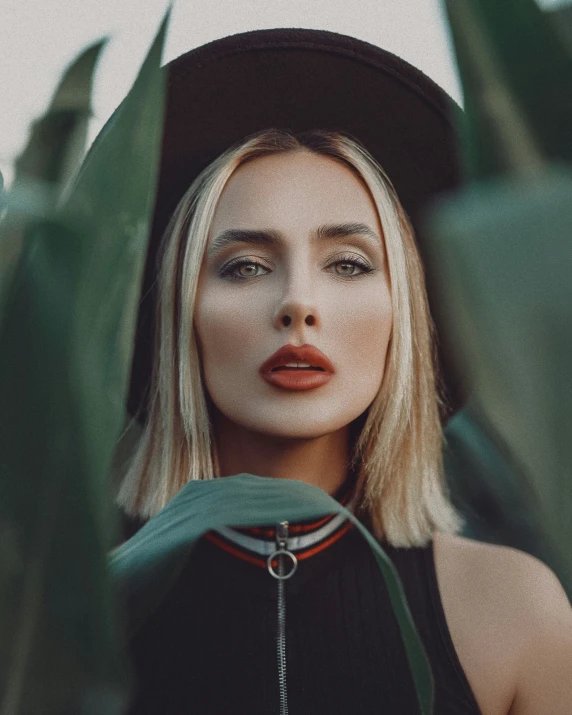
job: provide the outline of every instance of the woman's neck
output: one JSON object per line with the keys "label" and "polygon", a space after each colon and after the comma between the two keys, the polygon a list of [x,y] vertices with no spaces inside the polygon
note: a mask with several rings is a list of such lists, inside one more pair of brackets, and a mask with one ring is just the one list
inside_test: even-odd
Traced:
{"label": "woman's neck", "polygon": [[218,476],[222,477],[240,473],[248,473],[260,476],[297,480],[318,486],[329,494],[334,494],[343,483],[348,474],[349,446],[349,425],[335,432],[311,439],[291,439],[253,432],[232,422],[218,412],[213,421],[218,460]]}

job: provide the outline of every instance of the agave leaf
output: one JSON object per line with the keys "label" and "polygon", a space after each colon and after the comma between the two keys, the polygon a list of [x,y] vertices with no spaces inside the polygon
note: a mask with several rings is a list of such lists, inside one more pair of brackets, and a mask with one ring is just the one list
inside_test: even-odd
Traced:
{"label": "agave leaf", "polygon": [[532,520],[541,526],[548,545],[558,561],[554,568],[568,593],[572,593],[572,374],[572,253],[570,246],[572,235],[572,175],[568,169],[555,168],[537,178],[512,183],[499,180],[474,187],[441,203],[429,223],[433,241],[431,261],[438,274],[445,325],[456,344],[462,368],[469,381],[476,404],[522,467],[523,490],[534,495]]}
{"label": "agave leaf", "polygon": [[59,713],[80,710],[81,702],[108,693],[108,713],[119,713],[122,701],[120,664],[116,642],[116,624],[105,565],[105,548],[95,511],[100,507],[86,478],[83,456],[77,434],[77,398],[68,379],[75,294],[78,288],[78,275],[69,269],[69,252],[76,250],[81,238],[58,223],[41,222],[27,232],[18,286],[2,324],[2,349],[0,353],[0,481],[1,485],[0,522],[2,557],[0,561],[1,602],[0,607],[0,712],[4,715]]}
{"label": "agave leaf", "polygon": [[462,131],[467,171],[470,177],[480,179],[501,174],[537,171],[546,158],[572,160],[572,135],[570,131],[570,118],[572,114],[572,52],[555,30],[547,14],[541,11],[534,0],[446,0],[447,7],[464,91],[465,113]]}
{"label": "agave leaf", "polygon": [[240,474],[220,479],[189,482],[155,517],[151,519],[129,540],[112,552],[110,567],[129,620],[128,633],[132,634],[142,625],[174,583],[196,542],[206,531],[224,526],[250,526],[275,523],[285,519],[294,521],[308,519],[334,513],[343,513],[353,522],[369,545],[384,577],[390,598],[401,632],[415,685],[422,715],[432,715],[434,683],[426,653],[413,621],[397,571],[377,541],[353,514],[321,489],[299,481],[267,478],[248,474]]}
{"label": "agave leaf", "polygon": [[90,101],[94,69],[105,41],[99,41],[82,52],[66,71],[55,92],[45,115],[32,125],[27,145],[15,162],[15,175],[11,191],[7,198],[0,190],[0,213],[4,202],[8,203],[7,213],[3,220],[0,233],[0,241],[2,245],[2,264],[0,268],[0,317],[9,292],[20,254],[26,226],[32,221],[49,215],[72,175],[76,173],[84,154],[91,108]]}
{"label": "agave leaf", "polygon": [[572,5],[567,5],[569,6],[558,7],[551,10],[547,13],[547,17],[551,20],[555,32],[560,33],[560,36],[564,42],[568,47],[570,52],[572,52]]}
{"label": "agave leaf", "polygon": [[83,158],[87,137],[88,122],[91,115],[91,95],[94,69],[106,40],[100,40],[84,50],[65,72],[52,98],[46,114],[32,125],[29,142],[15,163],[15,186],[23,179],[33,179],[52,184],[60,192],[79,167]]}
{"label": "agave leaf", "polygon": [[80,399],[82,414],[78,427],[90,477],[97,494],[106,484],[114,447],[125,419],[126,393],[131,364],[140,292],[149,236],[159,158],[164,107],[165,79],[160,63],[169,14],[168,12],[131,91],[104,128],[88,154],[68,198],[61,208],[60,215],[69,225],[91,226],[89,238],[83,241],[83,253],[69,267],[81,273],[74,329],[74,371],[71,377]]}
{"label": "agave leaf", "polygon": [[525,551],[548,564],[553,570],[558,567],[558,563],[543,534],[541,525],[535,522],[535,496],[531,494],[519,464],[488,423],[486,416],[469,400],[465,408],[450,419],[445,428],[446,446],[444,454],[445,471],[452,500],[467,521],[462,535],[480,541],[508,546]]}
{"label": "agave leaf", "polygon": [[[111,456],[125,414],[126,384],[136,316],[136,301],[146,249],[162,124],[164,78],[159,66],[166,28],[166,17],[125,105],[105,135],[56,219],[24,222],[22,248],[10,297],[0,323],[0,472],[0,584],[0,715],[52,715],[76,711],[110,715],[122,711],[126,693],[123,659],[118,642],[120,630],[105,556],[115,537],[115,515],[106,481]],[[123,171],[114,171],[119,160]]]}

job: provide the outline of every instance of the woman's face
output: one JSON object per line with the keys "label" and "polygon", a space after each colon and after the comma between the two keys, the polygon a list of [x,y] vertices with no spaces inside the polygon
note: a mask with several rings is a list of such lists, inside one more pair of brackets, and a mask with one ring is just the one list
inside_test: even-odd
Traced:
{"label": "woman's face", "polygon": [[[330,158],[299,151],[258,158],[240,167],[229,180],[217,205],[201,270],[194,319],[206,386],[214,405],[231,422],[258,433],[287,438],[315,438],[347,426],[368,408],[380,388],[392,325],[392,304],[382,230],[373,201],[364,185],[346,166]],[[333,372],[283,367],[261,374],[261,365],[284,345],[314,346],[328,359]]]}

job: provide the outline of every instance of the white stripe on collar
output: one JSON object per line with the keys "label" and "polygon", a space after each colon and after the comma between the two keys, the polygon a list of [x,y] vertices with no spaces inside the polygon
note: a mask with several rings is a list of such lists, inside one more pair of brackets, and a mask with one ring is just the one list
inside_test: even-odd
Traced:
{"label": "white stripe on collar", "polygon": [[[332,519],[323,526],[307,534],[289,537],[287,541],[287,550],[294,552],[299,551],[307,548],[323,540],[335,532],[347,519],[344,513],[339,513]],[[228,540],[251,552],[263,555],[268,556],[276,551],[276,546],[275,542],[256,538],[242,533],[228,527],[218,528],[213,530]],[[355,494],[345,508],[353,514],[353,509],[356,497]]]}

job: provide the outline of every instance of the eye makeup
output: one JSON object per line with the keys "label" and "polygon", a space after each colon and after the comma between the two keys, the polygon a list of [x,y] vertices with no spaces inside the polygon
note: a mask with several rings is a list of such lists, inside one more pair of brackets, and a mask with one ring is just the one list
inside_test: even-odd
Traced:
{"label": "eye makeup", "polygon": [[[326,267],[341,265],[347,265],[351,266],[355,269],[359,269],[359,273],[345,274],[334,271],[335,275],[343,279],[353,279],[373,273],[376,269],[371,266],[367,261],[357,254],[345,254],[337,257],[334,261],[330,260]],[[242,275],[238,275],[234,272],[244,266],[255,266],[271,271],[258,260],[242,256],[231,260],[222,267],[218,272],[220,277],[231,280],[246,280],[257,277],[265,274],[259,274],[246,276]]]}

